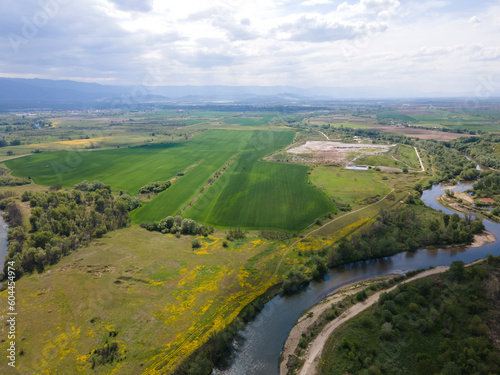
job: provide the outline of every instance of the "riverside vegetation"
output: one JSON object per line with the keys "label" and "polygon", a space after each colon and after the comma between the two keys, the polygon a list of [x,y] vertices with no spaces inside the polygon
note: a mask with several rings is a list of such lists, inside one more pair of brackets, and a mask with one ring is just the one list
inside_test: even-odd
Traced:
{"label": "riverside vegetation", "polygon": [[351,320],[332,336],[324,350],[320,370],[321,374],[414,374],[420,375],[438,373],[445,375],[470,374],[496,374],[500,372],[500,349],[498,345],[499,330],[498,321],[500,315],[499,292],[498,282],[500,275],[500,257],[489,256],[486,262],[465,268],[463,262],[455,261],[446,273],[426,278],[407,284],[400,284],[394,291],[382,294],[377,304]]}

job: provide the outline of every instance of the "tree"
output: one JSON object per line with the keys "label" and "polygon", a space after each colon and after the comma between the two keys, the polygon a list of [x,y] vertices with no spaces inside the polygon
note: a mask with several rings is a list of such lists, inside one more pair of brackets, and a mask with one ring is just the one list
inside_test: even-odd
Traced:
{"label": "tree", "polygon": [[456,281],[461,281],[464,277],[465,268],[464,266],[464,262],[460,261],[454,261],[450,266],[449,271],[451,278]]}

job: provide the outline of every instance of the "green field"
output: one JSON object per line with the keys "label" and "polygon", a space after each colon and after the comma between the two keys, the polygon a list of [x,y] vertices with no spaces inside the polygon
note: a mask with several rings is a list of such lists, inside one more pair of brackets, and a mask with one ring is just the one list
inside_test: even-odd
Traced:
{"label": "green field", "polygon": [[205,197],[187,211],[185,216],[210,224],[227,227],[234,226],[241,226],[247,228],[262,228],[278,230],[290,230],[297,231],[302,229],[320,216],[330,212],[335,212],[336,208],[327,197],[313,186],[307,184],[307,167],[298,165],[289,165],[277,163],[255,162],[245,166],[235,165],[230,174],[224,175],[219,184],[215,184],[207,192]]}
{"label": "green field", "polygon": [[242,126],[260,126],[268,124],[275,116],[274,114],[264,114],[261,116],[257,116],[253,115],[245,117],[246,116],[233,116],[225,118],[224,121],[227,124],[238,124]]}
{"label": "green field", "polygon": [[[84,180],[98,180],[111,185],[114,190],[125,190],[132,194],[136,194],[140,187],[151,181],[168,180],[204,158],[206,164],[212,164],[216,167],[221,166],[237,151],[239,147],[250,135],[245,132],[233,132],[209,131],[192,138],[189,142],[99,151],[65,151],[37,154],[23,158],[13,159],[5,162],[8,168],[12,169],[15,176],[31,177],[37,184],[48,185],[60,184],[69,187]],[[217,153],[211,152],[218,149]]]}
{"label": "green field", "polygon": [[139,188],[152,181],[169,180],[196,163],[197,165],[175,181],[172,186],[133,212],[132,217],[135,222],[157,221],[169,215],[176,215],[196,196],[216,171],[221,169],[234,155],[239,154],[228,169],[200,198],[193,207],[183,215],[219,227],[229,227],[260,228],[296,231],[302,229],[324,214],[335,211],[335,207],[325,195],[307,183],[307,166],[259,162],[259,159],[285,147],[293,141],[294,132],[278,130],[239,131],[213,130],[204,132],[184,143],[180,143],[88,152],[63,151],[37,154],[22,158],[9,160],[5,163],[18,176],[31,177],[37,184],[50,185],[60,184],[69,187],[84,180],[99,180],[110,185],[115,190],[125,190],[135,195]]}
{"label": "green field", "polygon": [[398,121],[409,121],[407,122],[417,121],[412,117],[404,114],[399,111],[395,110],[391,111],[386,111],[380,112],[376,115],[378,119],[390,119]]}
{"label": "green field", "polygon": [[[200,198],[183,216],[219,227],[234,227],[239,226],[252,229],[262,228],[280,230],[299,230],[311,223],[318,217],[330,212],[335,212],[335,207],[325,195],[307,183],[307,166],[262,162],[259,159],[288,145],[293,139],[295,133],[286,131],[254,131],[246,145],[241,147],[237,158],[224,173]],[[170,214],[175,214],[184,205],[177,203],[183,200],[186,204],[200,189],[190,190],[189,199],[180,199],[174,189],[175,183],[172,187],[158,196],[134,213],[134,220],[141,222],[160,219],[166,215],[160,208],[164,204],[168,205]],[[194,169],[182,178],[188,178]],[[184,194],[180,189],[178,194]]]}
{"label": "green field", "polygon": [[356,163],[363,165],[374,166],[372,167],[383,166],[393,168],[399,168],[401,169],[405,167],[405,164],[401,162],[396,160],[389,155],[369,155],[356,159]]}
{"label": "green field", "polygon": [[316,167],[311,175],[311,181],[322,190],[330,197],[343,204],[349,204],[354,208],[364,205],[371,197],[379,196],[379,199],[386,195],[392,189],[381,180],[383,173],[372,170],[365,171],[347,170],[336,167]]}
{"label": "green field", "polygon": [[[17,350],[23,350],[25,355],[19,355],[15,371],[10,371],[6,361],[0,362],[0,374],[154,374],[167,373],[213,333],[220,330],[235,318],[242,307],[250,303],[277,280],[272,277],[283,248],[251,236],[238,243],[232,241],[227,249],[222,246],[223,234],[209,238],[211,243],[204,242],[201,249],[192,251],[190,236],[176,237],[148,231],[135,226],[110,233],[90,246],[74,252],[42,274],[26,275],[15,284],[19,296],[15,309],[23,319],[17,327],[18,345]],[[105,340],[118,343],[121,360],[91,369],[91,352],[103,346]],[[6,317],[8,304],[2,303],[0,313]],[[0,293],[2,301],[7,301],[7,289]],[[7,348],[8,341],[3,340],[0,347],[4,352]],[[112,330],[118,334],[111,338]]]}
{"label": "green field", "polygon": [[418,169],[422,168],[419,161],[415,150],[412,146],[404,145],[402,144],[398,150],[395,157],[405,164],[410,168]]}

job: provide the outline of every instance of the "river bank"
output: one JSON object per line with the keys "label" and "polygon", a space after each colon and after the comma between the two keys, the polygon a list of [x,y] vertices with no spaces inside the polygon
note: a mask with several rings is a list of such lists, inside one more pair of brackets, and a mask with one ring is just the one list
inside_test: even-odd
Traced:
{"label": "river bank", "polygon": [[401,275],[395,273],[382,276],[378,276],[367,279],[360,282],[352,283],[342,287],[335,291],[328,297],[316,305],[304,312],[303,314],[291,331],[283,348],[282,359],[280,365],[280,374],[286,374],[290,356],[294,355],[303,334],[307,333],[320,319],[322,314],[326,311],[330,310],[332,304],[340,301],[349,296],[351,296],[366,288],[372,283],[384,281],[400,276]]}
{"label": "river bank", "polygon": [[[387,289],[377,292],[364,301],[352,306],[339,317],[333,320],[325,326],[318,336],[313,340],[306,350],[304,357],[305,357],[305,362],[299,373],[301,375],[315,375],[319,372],[317,370],[323,348],[333,332],[349,320],[378,302],[380,295],[394,290],[398,285],[410,282],[429,276],[441,273],[448,270],[450,266],[441,266],[422,272],[415,276],[401,282]],[[286,374],[286,372],[279,372],[282,374]]]}

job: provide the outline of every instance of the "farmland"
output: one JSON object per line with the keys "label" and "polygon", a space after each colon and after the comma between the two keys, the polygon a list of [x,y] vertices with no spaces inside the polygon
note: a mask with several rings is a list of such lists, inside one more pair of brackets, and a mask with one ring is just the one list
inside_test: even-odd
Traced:
{"label": "farmland", "polygon": [[[37,183],[45,185],[61,184],[68,187],[85,180],[99,180],[110,185],[115,190],[123,190],[135,195],[140,187],[152,181],[169,180],[192,165],[198,164],[176,180],[170,188],[164,191],[133,213],[135,222],[157,221],[169,215],[176,215],[193,199],[213,174],[238,153],[229,170],[216,185],[208,189],[205,195],[210,198],[201,199],[184,215],[216,226],[227,227],[236,226],[258,229],[300,230],[324,214],[335,211],[335,207],[326,196],[307,183],[307,166],[263,163],[259,159],[288,145],[293,139],[295,133],[288,131],[248,131],[212,130],[200,134],[186,142],[121,149],[86,152],[73,152],[65,151],[37,154],[25,158],[9,160],[5,164],[19,176],[30,177]],[[231,183],[225,183],[230,177]]]}

